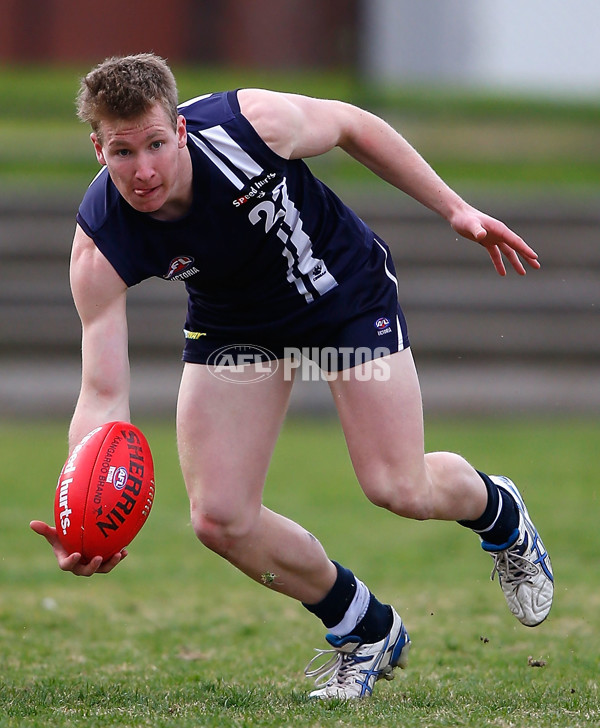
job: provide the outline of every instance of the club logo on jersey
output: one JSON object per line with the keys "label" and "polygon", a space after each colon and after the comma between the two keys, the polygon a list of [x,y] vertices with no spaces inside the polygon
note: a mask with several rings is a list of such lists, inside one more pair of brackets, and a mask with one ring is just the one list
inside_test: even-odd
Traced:
{"label": "club logo on jersey", "polygon": [[374,325],[377,330],[378,336],[385,335],[383,334],[391,333],[392,329],[390,324],[390,320],[386,317],[380,317],[375,321]]}
{"label": "club logo on jersey", "polygon": [[194,265],[195,259],[190,256],[179,256],[171,260],[167,273],[162,277],[166,280],[173,281],[182,281],[194,275],[199,272],[198,268]]}

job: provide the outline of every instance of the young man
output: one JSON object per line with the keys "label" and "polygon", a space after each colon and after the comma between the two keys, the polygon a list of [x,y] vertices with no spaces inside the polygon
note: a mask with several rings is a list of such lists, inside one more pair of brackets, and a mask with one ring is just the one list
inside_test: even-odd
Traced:
{"label": "young man", "polygon": [[[83,328],[82,386],[70,428],[70,448],[99,423],[130,417],[126,309],[126,289],[151,276],[184,281],[189,295],[183,370],[177,413],[178,446],[195,532],[201,542],[258,582],[301,602],[325,624],[332,658],[326,665],[305,671],[318,682],[311,695],[322,699],[369,697],[376,680],[405,665],[410,641],[401,619],[392,607],[381,603],[351,571],[330,560],[317,540],[300,526],[262,506],[262,492],[269,462],[286,410],[292,384],[284,366],[264,377],[242,386],[214,376],[210,359],[221,347],[252,344],[283,360],[289,347],[333,348],[331,388],[359,483],[370,501],[406,518],[456,520],[475,531],[493,559],[509,608],[522,623],[533,627],[548,616],[554,591],[550,561],[516,487],[508,478],[481,474],[458,455],[442,452],[425,454],[420,393],[388,248],[369,228],[308,170],[301,158],[322,154],[338,146],[388,182],[445,218],[456,232],[486,248],[499,275],[505,275],[503,256],[519,274],[526,274],[521,259],[538,269],[537,254],[504,224],[471,207],[453,192],[398,133],[376,116],[346,103],[254,89],[204,95],[177,107],[176,83],[165,61],[151,54],[108,59],[82,80],[78,116],[92,125],[91,139],[102,170],[90,186],[79,209],[71,259],[71,288]],[[125,550],[103,564],[100,556],[87,563],[60,548],[54,528],[35,520],[31,527],[51,543],[60,567],[79,575],[110,572],[126,554]],[[386,377],[372,376],[377,366],[385,367]]]}

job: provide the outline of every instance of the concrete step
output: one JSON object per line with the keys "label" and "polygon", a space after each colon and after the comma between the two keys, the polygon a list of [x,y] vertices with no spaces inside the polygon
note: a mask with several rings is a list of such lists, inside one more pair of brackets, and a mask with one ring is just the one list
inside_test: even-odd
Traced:
{"label": "concrete step", "polygon": [[[465,360],[438,362],[423,361],[417,354],[417,361],[426,416],[456,414],[499,417],[506,416],[560,416],[575,415],[596,416],[600,410],[600,394],[597,367],[574,362],[560,365],[524,362],[500,363],[491,360],[474,364]],[[33,417],[61,417],[67,422],[73,412],[79,388],[80,366],[77,356],[50,359],[4,357],[1,365],[0,388],[0,420]],[[135,354],[132,358],[132,379],[131,408],[133,418],[156,416],[174,418],[178,388],[182,365],[176,356],[152,362]],[[294,385],[290,408],[290,414],[335,416],[335,409],[326,381],[318,380],[297,380]]]}

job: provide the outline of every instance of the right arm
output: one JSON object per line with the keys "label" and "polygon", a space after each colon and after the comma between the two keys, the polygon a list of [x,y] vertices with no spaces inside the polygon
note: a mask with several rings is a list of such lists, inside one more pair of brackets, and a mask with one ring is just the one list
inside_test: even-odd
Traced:
{"label": "right arm", "polygon": [[[128,337],[126,313],[126,285],[90,238],[77,226],[74,238],[71,258],[70,275],[72,294],[82,325],[82,375],[80,392],[69,430],[69,453],[82,438],[95,427],[113,420],[129,421],[129,378]],[[46,539],[52,547],[60,568],[78,575],[90,576],[94,573],[106,573],[116,566],[128,553],[124,550],[105,562],[99,556],[86,563],[81,562],[81,553],[67,553],[58,540],[55,528],[41,521],[31,521],[31,528]]]}
{"label": "right arm", "polygon": [[467,203],[445,183],[405,138],[382,119],[358,107],[339,101],[312,98],[300,95],[280,93],[258,89],[241,89],[238,94],[241,111],[268,146],[277,154],[287,159],[318,156],[337,146],[384,180],[443,217],[458,234],[485,247],[498,273],[505,276],[504,255],[520,276],[526,273],[519,256],[534,269],[540,268],[536,253],[516,234],[500,221],[481,212]]}
{"label": "right arm", "polygon": [[74,238],[70,269],[70,280],[73,299],[82,324],[82,369],[81,388],[69,432],[69,452],[89,432],[95,427],[113,420],[129,421],[129,379],[128,336],[126,312],[126,285],[109,262],[78,225]]}

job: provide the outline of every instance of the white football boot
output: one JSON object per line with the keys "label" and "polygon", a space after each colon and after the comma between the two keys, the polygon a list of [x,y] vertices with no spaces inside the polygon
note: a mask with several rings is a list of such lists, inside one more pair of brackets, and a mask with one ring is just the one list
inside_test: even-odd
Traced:
{"label": "white football boot", "polygon": [[498,574],[500,584],[510,610],[522,624],[532,627],[538,625],[547,617],[552,605],[554,586],[553,572],[549,556],[537,531],[529,516],[526,506],[517,488],[511,480],[503,476],[490,476],[492,481],[500,488],[509,493],[515,499],[519,513],[519,526],[509,544],[498,546],[482,540],[482,548],[491,554],[495,562],[491,578]]}
{"label": "white football boot", "polygon": [[[330,634],[326,635],[326,639],[333,648],[326,650],[317,649],[317,654],[308,664],[305,670],[305,675],[310,678],[314,678],[317,688],[310,693],[308,697],[323,699],[352,699],[369,697],[376,681],[382,678],[389,680],[394,678],[393,670],[397,667],[404,669],[407,665],[410,640],[400,617],[392,607],[393,622],[389,633],[380,641],[372,644],[362,643],[358,637],[351,635],[340,637]],[[325,655],[331,656],[325,663],[315,668],[311,666]]]}

